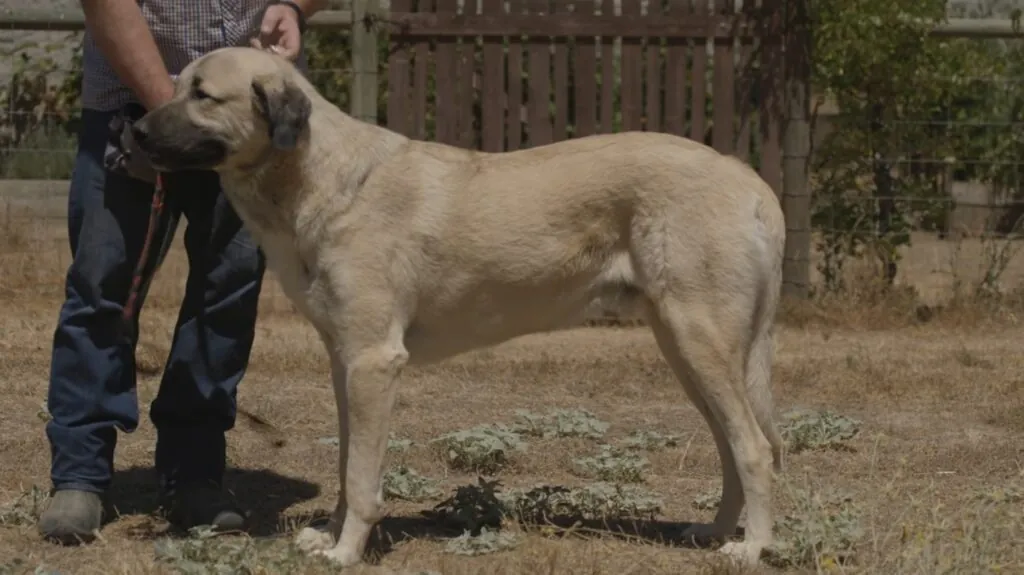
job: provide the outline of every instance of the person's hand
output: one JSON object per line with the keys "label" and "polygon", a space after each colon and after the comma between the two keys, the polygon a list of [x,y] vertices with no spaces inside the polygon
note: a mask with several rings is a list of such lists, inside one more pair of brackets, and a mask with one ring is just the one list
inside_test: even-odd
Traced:
{"label": "person's hand", "polygon": [[285,4],[270,4],[264,13],[258,35],[251,40],[251,44],[254,48],[271,51],[294,62],[299,54],[301,47],[301,33],[298,15],[293,7]]}
{"label": "person's hand", "polygon": [[131,134],[131,128],[133,123],[132,114],[127,111],[123,111],[113,118],[109,126],[109,135],[103,158],[105,168],[110,172],[120,174],[149,183],[155,183],[157,178],[157,170],[151,165],[147,156],[138,146]]}

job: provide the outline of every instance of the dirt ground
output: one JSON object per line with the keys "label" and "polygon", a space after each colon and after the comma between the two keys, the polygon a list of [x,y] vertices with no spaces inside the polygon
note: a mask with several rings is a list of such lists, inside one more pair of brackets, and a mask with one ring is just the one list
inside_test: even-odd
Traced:
{"label": "dirt ground", "polygon": [[[695,508],[694,500],[719,484],[719,465],[711,436],[659,355],[645,328],[585,328],[523,338],[430,367],[409,369],[402,380],[393,435],[416,442],[407,453],[389,453],[387,465],[402,463],[441,482],[442,495],[419,503],[392,501],[374,544],[376,564],[356,569],[352,573],[498,573],[604,574],[735,573],[712,550],[690,548],[678,535],[688,522],[711,520],[715,511]],[[848,326],[836,321],[787,321],[779,330],[774,376],[779,413],[800,409],[829,410],[861,421],[860,431],[839,450],[813,450],[790,454],[774,489],[777,517],[811,525],[803,539],[834,540],[849,517],[830,515],[828,500],[841,493],[858,525],[849,563],[819,560],[817,570],[858,573],[1024,573],[1024,359],[1018,311],[1008,311],[978,320]],[[322,439],[336,435],[336,417],[325,357],[311,328],[289,312],[272,276],[268,276],[251,366],[239,392],[240,405],[272,425],[276,433],[243,417],[229,436],[229,485],[254,517],[253,540],[225,535],[198,552],[193,562],[165,560],[167,545],[185,545],[157,515],[152,466],[154,430],[144,414],[138,432],[120,436],[112,504],[118,511],[91,546],[65,549],[40,541],[33,528],[34,510],[24,504],[33,487],[48,490],[48,446],[43,432],[49,349],[68,257],[60,221],[53,225],[6,227],[0,249],[0,375],[0,511],[0,573],[33,573],[40,565],[52,573],[333,573],[321,562],[294,555],[287,544],[293,529],[332,508],[337,487],[336,449]],[[584,524],[569,529],[511,524],[502,530],[520,535],[516,548],[483,556],[446,554],[447,541],[459,533],[421,515],[459,486],[476,483],[477,475],[449,469],[439,455],[421,444],[444,433],[483,424],[511,422],[515,408],[544,413],[553,408],[584,408],[611,425],[603,441],[612,442],[640,429],[681,436],[677,445],[645,454],[650,463],[642,485],[662,497],[662,509],[653,520],[619,527]],[[155,395],[186,267],[179,252],[163,268],[143,316],[138,392],[143,415]],[[529,438],[527,448],[496,476],[506,487],[530,487],[538,483],[577,486],[591,481],[573,473],[572,459],[597,452],[597,442],[582,438]],[[218,570],[214,564],[232,549],[244,549],[248,563]],[[778,568],[765,562],[764,572],[815,572],[815,563]]]}

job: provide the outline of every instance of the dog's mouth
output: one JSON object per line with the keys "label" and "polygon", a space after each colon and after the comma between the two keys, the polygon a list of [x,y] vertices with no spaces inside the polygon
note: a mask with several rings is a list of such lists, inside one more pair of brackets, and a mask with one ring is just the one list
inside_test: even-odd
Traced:
{"label": "dog's mouth", "polygon": [[228,152],[227,146],[220,140],[208,137],[186,141],[179,139],[169,142],[163,141],[159,138],[149,137],[145,143],[139,142],[139,148],[146,154],[151,166],[160,171],[202,170],[211,169],[221,164],[227,158]]}

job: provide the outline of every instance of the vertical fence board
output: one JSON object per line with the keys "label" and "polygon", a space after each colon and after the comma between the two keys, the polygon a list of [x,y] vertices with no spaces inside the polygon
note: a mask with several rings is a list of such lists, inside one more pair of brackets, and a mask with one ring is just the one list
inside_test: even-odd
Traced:
{"label": "vertical fence board", "polygon": [[[523,104],[523,93],[522,89],[523,81],[523,36],[519,34],[509,37],[507,77],[507,92],[508,100],[507,123],[507,150],[517,150],[522,146],[523,133],[522,126]],[[523,6],[521,0],[510,0],[510,13],[522,13]]]}
{"label": "vertical fence board", "polygon": [[763,180],[771,186],[780,200],[782,196],[782,172],[781,125],[782,109],[781,86],[779,79],[783,77],[783,59],[781,37],[781,3],[777,0],[762,0],[761,53],[760,57],[758,126],[760,134],[760,174]]}
{"label": "vertical fence board", "polygon": [[[634,36],[628,37],[623,36],[622,40],[621,87],[621,112],[623,127],[623,131],[641,130],[643,113],[642,92],[642,69],[643,65],[642,54],[642,38]],[[620,0],[623,16],[641,14],[641,0]]]}
{"label": "vertical fence board", "polygon": [[[614,133],[614,96],[616,83],[614,73],[615,52],[614,47],[614,37],[610,36],[600,37],[601,49],[601,92],[600,115],[600,133]],[[614,14],[614,6],[612,0],[601,0],[601,14],[606,15]]]}
{"label": "vertical fence board", "polygon": [[[482,108],[482,149],[487,152],[499,152],[504,150],[505,98],[505,78],[503,37],[485,37],[483,49]],[[482,14],[503,14],[504,9],[502,0],[483,0]]]}
{"label": "vertical fence board", "polygon": [[[554,108],[553,141],[559,141],[567,139],[569,81],[569,68],[568,64],[569,52],[569,36],[562,35],[553,38],[555,43],[553,68]],[[570,0],[553,0],[554,6],[553,13],[568,13],[570,9]]]}
{"label": "vertical fence board", "polygon": [[[457,114],[458,106],[456,87],[456,64],[457,58],[455,37],[438,37],[436,41],[435,56],[435,85],[436,89],[435,132],[436,141],[446,144],[456,144],[458,140]],[[436,0],[436,12],[446,14],[455,13],[457,5],[456,0]]]}
{"label": "vertical fence board", "polygon": [[[749,38],[740,38],[740,65],[736,75],[736,112],[738,116],[739,125],[737,129],[735,155],[744,161],[749,162],[751,150],[751,124],[753,120],[752,97],[752,91],[757,81],[757,77],[752,71],[753,41]],[[753,0],[743,0],[748,3]]]}
{"label": "vertical fence board", "polygon": [[[684,131],[686,96],[685,92],[686,56],[686,47],[685,40],[677,38],[667,38],[666,43],[664,110],[664,131],[683,137]],[[666,12],[666,18],[686,18],[687,0],[669,0]]]}
{"label": "vertical fence board", "polygon": [[[456,78],[458,95],[457,104],[458,145],[465,148],[472,148],[475,140],[474,125],[474,108],[476,101],[476,92],[474,85],[476,71],[475,60],[476,45],[477,37],[462,36],[457,48],[458,54]],[[475,9],[475,3],[468,2],[463,5],[464,14],[468,10]]]}
{"label": "vertical fence board", "polygon": [[[649,131],[660,131],[662,113],[661,102],[662,98],[661,81],[661,50],[662,42],[660,37],[647,37],[645,49],[646,53],[645,75],[646,83],[646,96],[644,130]],[[661,0],[647,2],[647,15],[664,17]]]}
{"label": "vertical fence board", "polygon": [[[707,91],[706,73],[707,57],[707,38],[697,38],[692,41],[691,100],[690,138],[705,144]],[[695,0],[693,7],[693,14],[698,17],[708,15],[708,0]]]}
{"label": "vertical fence board", "polygon": [[[552,142],[552,129],[549,106],[550,102],[550,38],[546,36],[530,35],[528,46],[528,121],[529,141],[531,148]],[[532,14],[550,14],[548,0],[528,0],[527,5]]]}
{"label": "vertical fence board", "polygon": [[[410,62],[410,51],[408,38],[399,37],[392,41],[392,51],[389,57],[388,76],[387,127],[392,130],[404,134],[409,134],[410,88],[409,66]],[[391,9],[395,11],[410,11],[412,7],[412,0],[392,0]]]}
{"label": "vertical fence board", "polygon": [[[573,76],[575,92],[574,105],[574,125],[576,138],[596,134],[596,128],[597,100],[598,96],[596,78],[597,71],[596,64],[596,38],[588,36],[575,37],[575,72]],[[576,12],[594,13],[594,3],[582,0],[575,4]]]}
{"label": "vertical fence board", "polygon": [[[735,73],[733,46],[734,38],[717,38],[714,42],[713,65],[713,93],[712,146],[720,152],[730,154],[734,151],[735,145],[734,139],[735,95],[734,87]],[[732,0],[716,0],[716,7],[715,14],[733,14],[733,8]]]}
{"label": "vertical fence board", "polygon": [[[413,47],[414,58],[413,65],[412,116],[412,123],[410,136],[424,141],[427,137],[426,124],[428,93],[428,68],[431,52],[428,38],[420,38]],[[433,12],[433,0],[418,0],[418,12]]]}

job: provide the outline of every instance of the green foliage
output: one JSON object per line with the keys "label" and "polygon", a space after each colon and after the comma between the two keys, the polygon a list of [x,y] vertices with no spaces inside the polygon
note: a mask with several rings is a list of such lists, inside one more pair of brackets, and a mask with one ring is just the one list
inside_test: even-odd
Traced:
{"label": "green foliage", "polygon": [[692,502],[693,507],[699,510],[711,510],[716,509],[721,505],[722,491],[721,485],[707,490],[696,496]]}
{"label": "green foliage", "polygon": [[478,534],[483,527],[499,527],[505,515],[505,506],[499,497],[500,485],[498,480],[488,481],[479,476],[477,485],[458,486],[453,495],[436,505],[424,515],[435,520],[457,527],[472,534]]}
{"label": "green foliage", "polygon": [[673,447],[678,446],[679,436],[672,434],[662,434],[656,431],[642,430],[637,430],[629,436],[619,441],[619,445],[625,449],[632,449],[648,451],[650,452],[659,451],[668,447]]}
{"label": "green foliage", "polygon": [[273,540],[254,540],[248,537],[217,537],[209,528],[193,528],[188,538],[162,539],[154,542],[154,551],[157,561],[165,565],[174,572],[184,575],[268,575],[274,573],[307,572],[312,566],[327,567],[327,560],[310,555],[293,546],[276,545]]}
{"label": "green foliage", "polygon": [[864,535],[859,514],[848,495],[836,493],[825,494],[797,489],[794,493],[796,505],[796,510],[777,521],[775,525],[776,540],[769,550],[769,563],[777,567],[811,567],[819,569],[830,569],[853,560],[854,547]]}
{"label": "green foliage", "polygon": [[417,502],[437,497],[440,493],[436,480],[423,476],[413,469],[405,466],[398,466],[387,471],[382,478],[382,486],[385,499],[396,499]]}
{"label": "green foliage", "polygon": [[647,459],[638,453],[609,445],[602,445],[599,452],[594,456],[578,458],[574,460],[578,472],[584,476],[595,477],[600,480],[627,483],[642,483],[644,473],[649,466]]}
{"label": "green foliage", "polygon": [[448,540],[445,547],[447,553],[470,556],[489,554],[511,549],[517,546],[521,539],[520,535],[506,531],[492,530],[485,527],[476,535],[466,532],[458,537]]}
{"label": "green foliage", "polygon": [[[20,43],[0,56],[13,60],[12,76],[7,85],[0,87],[0,145],[5,151],[0,154],[0,176],[7,178],[66,178],[70,176],[73,154],[74,141],[81,115],[80,97],[81,75],[81,41],[77,33],[72,33],[63,41],[41,45],[33,42]],[[70,43],[72,49],[69,67],[62,70],[55,55],[58,51],[66,51]]]}
{"label": "green foliage", "polygon": [[507,465],[513,451],[522,451],[525,447],[519,434],[502,426],[483,425],[470,429],[453,432],[432,440],[442,453],[446,462],[452,469],[488,473],[493,473]]}
{"label": "green foliage", "polygon": [[929,36],[932,27],[945,18],[946,0],[821,0],[812,3],[812,85],[820,99],[830,98],[839,109],[832,128],[813,156],[814,205],[811,224],[820,234],[817,241],[824,256],[819,265],[827,290],[841,290],[844,264],[849,258],[873,254],[882,266],[884,275],[891,281],[899,258],[898,248],[910,244],[910,230],[943,230],[951,203],[938,177],[951,171],[958,179],[976,179],[993,185],[997,191],[1020,182],[1018,160],[1024,152],[1023,139],[1008,122],[1019,122],[1024,111],[1024,95],[1018,82],[1002,80],[1020,76],[1021,47],[1017,43],[972,39],[952,39]]}
{"label": "green foliage", "polygon": [[860,431],[860,421],[828,411],[818,412],[799,410],[784,414],[784,422],[779,428],[791,454],[807,450],[852,450],[847,442],[855,437]]}
{"label": "green foliage", "polygon": [[650,519],[661,512],[663,501],[657,494],[638,485],[625,485],[603,482],[577,487],[550,485],[539,485],[529,488],[519,488],[502,491],[500,482],[478,478],[478,484],[458,487],[453,495],[435,506],[426,516],[456,527],[471,534],[478,534],[485,528],[499,528],[505,519],[530,524],[544,524],[558,519],[573,521],[581,520]]}
{"label": "green foliage", "polygon": [[599,439],[604,436],[609,427],[608,423],[602,421],[589,411],[582,409],[555,409],[544,415],[538,414],[525,410],[516,410],[517,419],[521,420],[512,428],[518,432],[530,436],[546,438],[579,437],[591,439]]}
{"label": "green foliage", "polygon": [[609,520],[614,519],[651,519],[661,511],[663,503],[658,495],[640,486],[600,482],[589,485],[571,488],[562,486],[540,485],[527,490],[519,489],[510,490],[502,499],[508,514],[522,521],[530,523],[541,523],[557,518]]}

